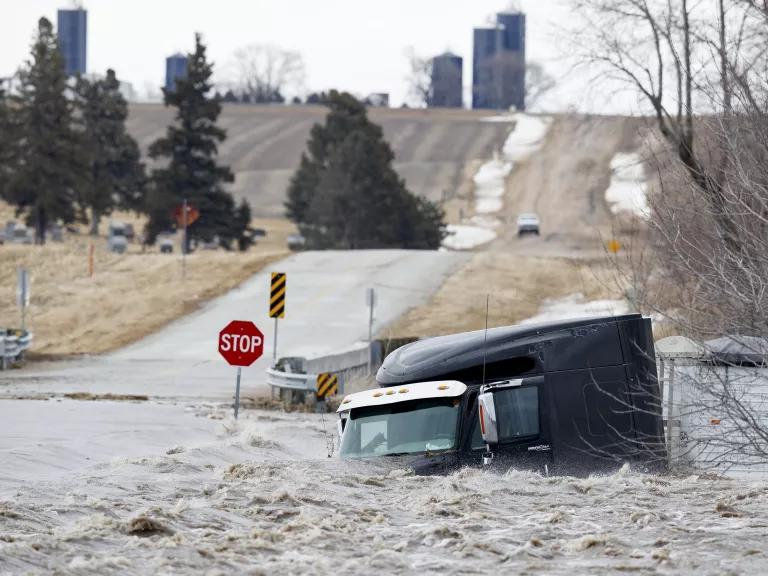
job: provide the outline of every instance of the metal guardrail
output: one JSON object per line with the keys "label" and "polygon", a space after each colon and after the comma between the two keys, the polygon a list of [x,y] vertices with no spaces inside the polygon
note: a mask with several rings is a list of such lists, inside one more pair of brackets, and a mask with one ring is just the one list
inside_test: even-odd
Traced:
{"label": "metal guardrail", "polygon": [[23,354],[30,348],[33,339],[33,335],[30,331],[16,330],[6,330],[0,329],[0,370],[4,370],[23,358]]}
{"label": "metal guardrail", "polygon": [[267,380],[274,392],[284,391],[296,392],[305,395],[316,391],[318,373],[332,373],[338,377],[338,394],[342,395],[346,393],[349,387],[354,387],[355,379],[368,377],[369,369],[374,373],[382,363],[385,356],[395,349],[418,339],[415,338],[401,338],[399,339],[373,340],[372,350],[366,342],[361,342],[343,351],[309,359],[301,358],[281,358],[276,365],[267,370]]}
{"label": "metal guardrail", "polygon": [[315,389],[317,374],[297,374],[285,372],[274,368],[270,368],[266,371],[267,375],[267,381],[272,388],[296,390],[301,391],[311,391]]}
{"label": "metal guardrail", "polygon": [[[285,359],[291,362],[279,361],[277,365],[267,369],[267,382],[271,387],[274,395],[275,391],[286,391],[304,393],[314,393],[316,389],[318,373],[332,373],[337,375],[339,380],[338,389],[338,394],[345,394],[345,384],[350,378],[368,373],[369,349],[367,344],[361,344],[342,352],[310,359],[297,358]],[[292,371],[282,370],[283,364],[289,365]]]}

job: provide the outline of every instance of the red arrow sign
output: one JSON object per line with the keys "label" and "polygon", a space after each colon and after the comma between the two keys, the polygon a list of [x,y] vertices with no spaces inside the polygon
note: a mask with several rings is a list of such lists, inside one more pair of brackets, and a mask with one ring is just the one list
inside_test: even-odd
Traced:
{"label": "red arrow sign", "polygon": [[263,354],[264,337],[261,331],[250,321],[231,321],[219,334],[218,350],[231,366],[249,366]]}

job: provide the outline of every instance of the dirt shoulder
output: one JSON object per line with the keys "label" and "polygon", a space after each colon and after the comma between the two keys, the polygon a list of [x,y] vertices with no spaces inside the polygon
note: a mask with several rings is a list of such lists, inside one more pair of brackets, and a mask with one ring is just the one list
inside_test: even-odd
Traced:
{"label": "dirt shoulder", "polygon": [[[69,235],[63,243],[50,243],[41,246],[0,245],[0,326],[16,327],[20,326],[20,314],[15,302],[16,267],[26,267],[31,275],[31,301],[26,324],[36,335],[31,358],[54,358],[80,354],[97,354],[111,351],[138,340],[197,308],[206,302],[231,290],[268,265],[289,255],[285,248],[285,238],[292,230],[290,224],[281,220],[259,220],[253,224],[268,231],[266,239],[247,252],[201,251],[187,257],[186,279],[182,281],[180,253],[160,254],[156,250],[142,254],[139,246],[133,244],[126,255],[108,253],[105,239],[101,237],[94,240],[94,276],[88,275],[88,254],[92,238],[86,235]],[[2,210],[3,222],[13,215],[7,210]]]}

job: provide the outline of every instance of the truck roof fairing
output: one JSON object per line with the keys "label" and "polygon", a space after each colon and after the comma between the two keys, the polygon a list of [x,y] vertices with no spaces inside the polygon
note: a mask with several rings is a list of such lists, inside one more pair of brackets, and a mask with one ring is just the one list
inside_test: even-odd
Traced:
{"label": "truck roof fairing", "polygon": [[650,332],[650,326],[639,313],[620,316],[597,317],[538,324],[491,328],[486,333],[482,330],[431,338],[406,345],[389,354],[376,375],[379,386],[387,387],[431,380],[459,380],[468,384],[479,383],[484,375],[489,380],[510,378],[535,373],[621,365],[631,353],[631,343],[625,341],[626,349],[622,347],[622,326],[634,326],[643,332]]}
{"label": "truck roof fairing", "polygon": [[404,386],[385,389],[377,388],[347,395],[342,402],[337,410],[339,413],[358,408],[394,404],[409,401],[436,398],[449,398],[463,395],[467,387],[461,381],[440,381],[412,383]]}

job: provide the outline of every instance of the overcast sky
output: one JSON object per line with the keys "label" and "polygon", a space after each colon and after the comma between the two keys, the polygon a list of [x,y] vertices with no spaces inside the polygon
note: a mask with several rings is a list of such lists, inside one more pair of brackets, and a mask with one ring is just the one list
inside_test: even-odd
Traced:
{"label": "overcast sky", "polygon": [[[104,72],[109,66],[116,70],[119,77],[132,83],[135,90],[143,95],[150,88],[157,90],[164,80],[164,58],[177,51],[190,52],[195,31],[201,31],[221,77],[237,48],[254,43],[270,43],[302,53],[307,69],[307,89],[341,88],[364,96],[373,92],[390,92],[393,105],[399,105],[407,95],[408,62],[404,52],[410,46],[423,55],[434,55],[449,49],[465,58],[465,86],[471,83],[472,29],[511,4],[508,0],[86,0],[83,5],[88,11],[88,72]],[[590,109],[589,99],[578,86],[578,78],[563,79],[570,65],[562,59],[562,41],[555,28],[568,22],[565,0],[520,0],[516,3],[526,12],[528,59],[541,61],[552,75],[562,80],[558,90],[543,103],[547,109]],[[38,17],[46,16],[56,23],[56,9],[73,5],[69,0],[4,0],[4,15],[0,22],[0,76],[10,76],[27,57]]]}

